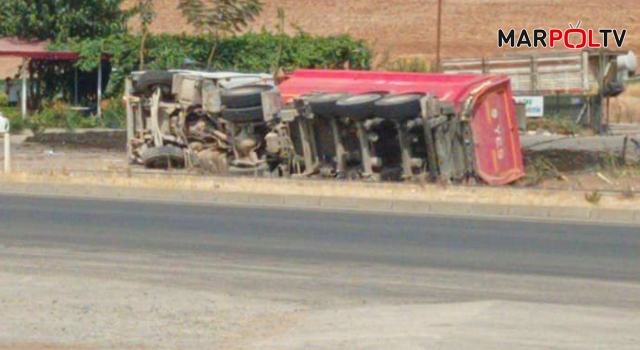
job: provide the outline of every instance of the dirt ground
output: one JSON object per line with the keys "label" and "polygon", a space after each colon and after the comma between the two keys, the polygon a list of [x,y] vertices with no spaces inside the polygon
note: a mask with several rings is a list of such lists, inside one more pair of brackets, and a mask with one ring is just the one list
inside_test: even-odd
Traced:
{"label": "dirt ground", "polygon": [[[559,285],[565,293],[584,296],[585,281],[541,276],[516,277],[498,274],[479,274],[432,269],[393,268],[371,264],[297,264],[281,261],[252,261],[226,254],[213,259],[183,254],[109,251],[1,246],[2,262],[0,269],[0,349],[48,350],[146,349],[308,349],[310,343],[322,349],[401,349],[448,348],[500,349],[514,348],[531,349],[552,347],[566,349],[604,348],[631,349],[638,339],[629,336],[640,326],[638,316],[624,309],[548,304],[534,301],[540,298],[552,298]],[[504,295],[511,295],[514,299],[466,300],[449,294],[460,289],[460,282],[482,291],[502,285]],[[614,295],[621,296],[638,290],[635,285],[602,281],[588,281],[593,296]],[[432,296],[412,299],[412,287],[433,291]],[[368,288],[399,291],[373,295]]]}
{"label": "dirt ground", "polygon": [[[478,57],[509,54],[513,49],[499,49],[496,44],[498,28],[509,29],[559,28],[566,29],[570,23],[583,22],[583,28],[615,28],[628,30],[624,48],[639,51],[640,25],[640,11],[635,0],[609,0],[604,8],[600,0],[444,0],[442,12],[442,56],[447,58]],[[419,56],[430,60],[435,58],[437,10],[437,0],[351,0],[347,1],[327,0],[265,0],[263,13],[252,26],[252,30],[257,31],[264,27],[273,31],[278,23],[277,8],[283,8],[286,13],[286,29],[290,34],[302,29],[314,35],[337,35],[348,33],[357,38],[366,40],[374,47],[379,61],[386,56],[393,58],[405,56]],[[156,5],[157,17],[151,27],[156,32],[182,33],[192,31],[176,8],[178,0],[157,0]]]}
{"label": "dirt ground", "polygon": [[44,172],[52,170],[57,172],[74,171],[114,171],[123,172],[128,168],[125,152],[120,151],[68,146],[62,146],[54,147],[38,144],[24,144],[13,149],[12,160],[12,170],[18,171],[37,172]]}
{"label": "dirt ground", "polygon": [[[530,276],[519,279],[510,275],[461,273],[442,270],[422,270],[407,274],[407,268],[391,268],[368,263],[294,264],[272,259],[250,261],[228,254],[207,258],[172,252],[153,253],[137,251],[97,251],[89,247],[60,248],[0,244],[0,349],[94,350],[99,349],[306,349],[313,343],[324,349],[365,348],[377,349],[466,348],[484,349],[509,348],[537,349],[552,346],[578,350],[605,344],[616,349],[632,349],[639,339],[630,337],[639,326],[640,319],[632,311],[588,306],[547,304],[533,301],[545,294],[553,294],[559,284],[571,295],[635,295],[635,287],[622,283],[590,281],[587,293],[583,281]],[[319,192],[325,195],[362,196],[368,195],[495,203],[589,206],[584,197],[587,188],[623,189],[628,182],[640,190],[639,174],[608,175],[614,186],[591,174],[566,175],[566,179],[545,180],[541,186],[568,188],[575,185],[575,192],[531,191],[512,187],[504,189],[455,187],[415,184],[374,184],[285,180],[212,178],[191,175],[186,171],[152,172],[135,166],[129,175],[125,154],[119,145],[118,134],[106,134],[102,148],[75,145],[69,140],[85,140],[85,136],[74,135],[64,140],[55,135],[38,143],[24,142],[26,137],[14,137],[14,181],[43,181],[237,191],[286,191],[297,194]],[[500,292],[520,295],[521,299],[501,298],[446,301],[452,290],[460,289],[461,281],[476,286],[506,286]],[[638,200],[617,194],[602,198],[600,206],[638,208]],[[389,280],[408,299],[400,302],[398,297],[372,297],[368,288],[387,288]],[[416,284],[421,288],[434,290],[435,300],[410,299]]]}
{"label": "dirt ground", "polygon": [[[617,155],[618,150],[597,153],[589,149],[621,143],[618,139],[606,142],[597,137],[585,138],[581,141],[559,139],[555,144],[561,147],[569,147],[575,143],[579,145],[578,149],[559,149],[541,147],[525,151],[527,176],[516,184],[503,188],[490,188],[482,185],[470,187],[466,185],[448,186],[440,184],[429,184],[418,181],[412,184],[372,184],[333,181],[250,178],[211,178],[196,170],[150,170],[128,164],[123,146],[125,137],[123,133],[104,130],[87,132],[52,131],[39,139],[34,139],[24,135],[13,136],[12,159],[12,181],[59,182],[148,187],[163,187],[240,192],[270,192],[299,194],[328,195],[383,197],[418,199],[490,202],[555,205],[563,201],[557,198],[572,198],[562,205],[591,205],[585,200],[587,195],[598,197],[602,194],[608,194],[607,203],[626,207],[640,197],[640,164],[623,164]],[[524,192],[539,198],[525,201],[521,198]],[[541,197],[536,194],[541,191],[549,192]],[[500,194],[500,199],[495,198],[495,194]]]}

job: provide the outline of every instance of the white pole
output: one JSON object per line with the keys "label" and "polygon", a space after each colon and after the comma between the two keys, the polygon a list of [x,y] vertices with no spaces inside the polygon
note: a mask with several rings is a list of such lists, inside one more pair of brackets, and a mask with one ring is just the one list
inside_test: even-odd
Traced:
{"label": "white pole", "polygon": [[26,119],[27,115],[27,77],[26,73],[27,59],[23,57],[23,63],[21,68],[22,82],[21,104],[21,108],[22,116],[23,119]]}
{"label": "white pole", "polygon": [[10,135],[8,132],[3,135],[4,139],[4,172],[7,173],[11,172],[11,168],[10,155],[11,157],[10,150]]}
{"label": "white pole", "polygon": [[101,56],[100,61],[98,68],[98,78],[97,99],[97,117],[100,118],[102,117],[101,103],[102,99],[102,58]]}

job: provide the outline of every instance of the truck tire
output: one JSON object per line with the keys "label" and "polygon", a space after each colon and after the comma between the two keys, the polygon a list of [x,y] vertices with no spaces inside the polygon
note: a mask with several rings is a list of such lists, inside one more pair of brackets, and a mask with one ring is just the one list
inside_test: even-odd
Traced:
{"label": "truck tire", "polygon": [[413,94],[400,94],[390,95],[375,102],[374,106],[375,116],[383,119],[390,120],[401,121],[407,119],[416,117],[421,114],[421,105],[420,101],[424,96],[424,94],[415,93]]}
{"label": "truck tire", "polygon": [[227,109],[222,111],[221,118],[230,122],[235,123],[259,123],[264,122],[264,118],[263,109],[261,105],[256,107],[245,108]]}
{"label": "truck tire", "polygon": [[268,85],[252,85],[223,90],[221,93],[221,101],[223,106],[233,109],[240,109],[244,108],[257,107],[262,105],[262,93],[273,89],[273,87]]}
{"label": "truck tire", "polygon": [[348,97],[340,100],[336,103],[338,111],[338,115],[341,117],[347,117],[352,119],[355,121],[362,121],[374,117],[374,104],[384,96],[380,94],[361,94]]}
{"label": "truck tire", "polygon": [[330,117],[337,116],[338,110],[336,104],[338,101],[344,99],[350,95],[346,93],[324,93],[311,96],[308,101],[312,112],[316,115]]}
{"label": "truck tire", "polygon": [[173,73],[164,71],[150,71],[141,75],[135,85],[135,94],[140,95],[149,96],[155,92],[159,88],[162,90],[162,98],[165,99],[172,96]]}
{"label": "truck tire", "polygon": [[154,147],[146,149],[141,155],[142,162],[147,168],[160,169],[168,169],[169,167],[178,168],[183,168],[185,165],[185,156],[183,150],[176,146],[169,145],[169,146]]}

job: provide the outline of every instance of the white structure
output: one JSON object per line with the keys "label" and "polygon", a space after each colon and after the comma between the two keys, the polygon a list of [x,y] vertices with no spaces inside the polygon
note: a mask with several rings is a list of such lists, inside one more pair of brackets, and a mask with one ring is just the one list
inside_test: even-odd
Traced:
{"label": "white structure", "polygon": [[4,172],[8,174],[11,170],[10,165],[10,133],[9,135],[10,127],[10,123],[8,118],[5,118],[0,112],[0,136],[2,136],[4,140]]}

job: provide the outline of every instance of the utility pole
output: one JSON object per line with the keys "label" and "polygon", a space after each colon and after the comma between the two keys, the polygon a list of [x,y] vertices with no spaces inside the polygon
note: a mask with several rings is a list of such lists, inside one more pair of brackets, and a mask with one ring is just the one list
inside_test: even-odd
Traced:
{"label": "utility pole", "polygon": [[442,0],[438,0],[437,19],[437,37],[436,60],[436,67],[438,72],[441,72],[441,36],[442,14]]}

